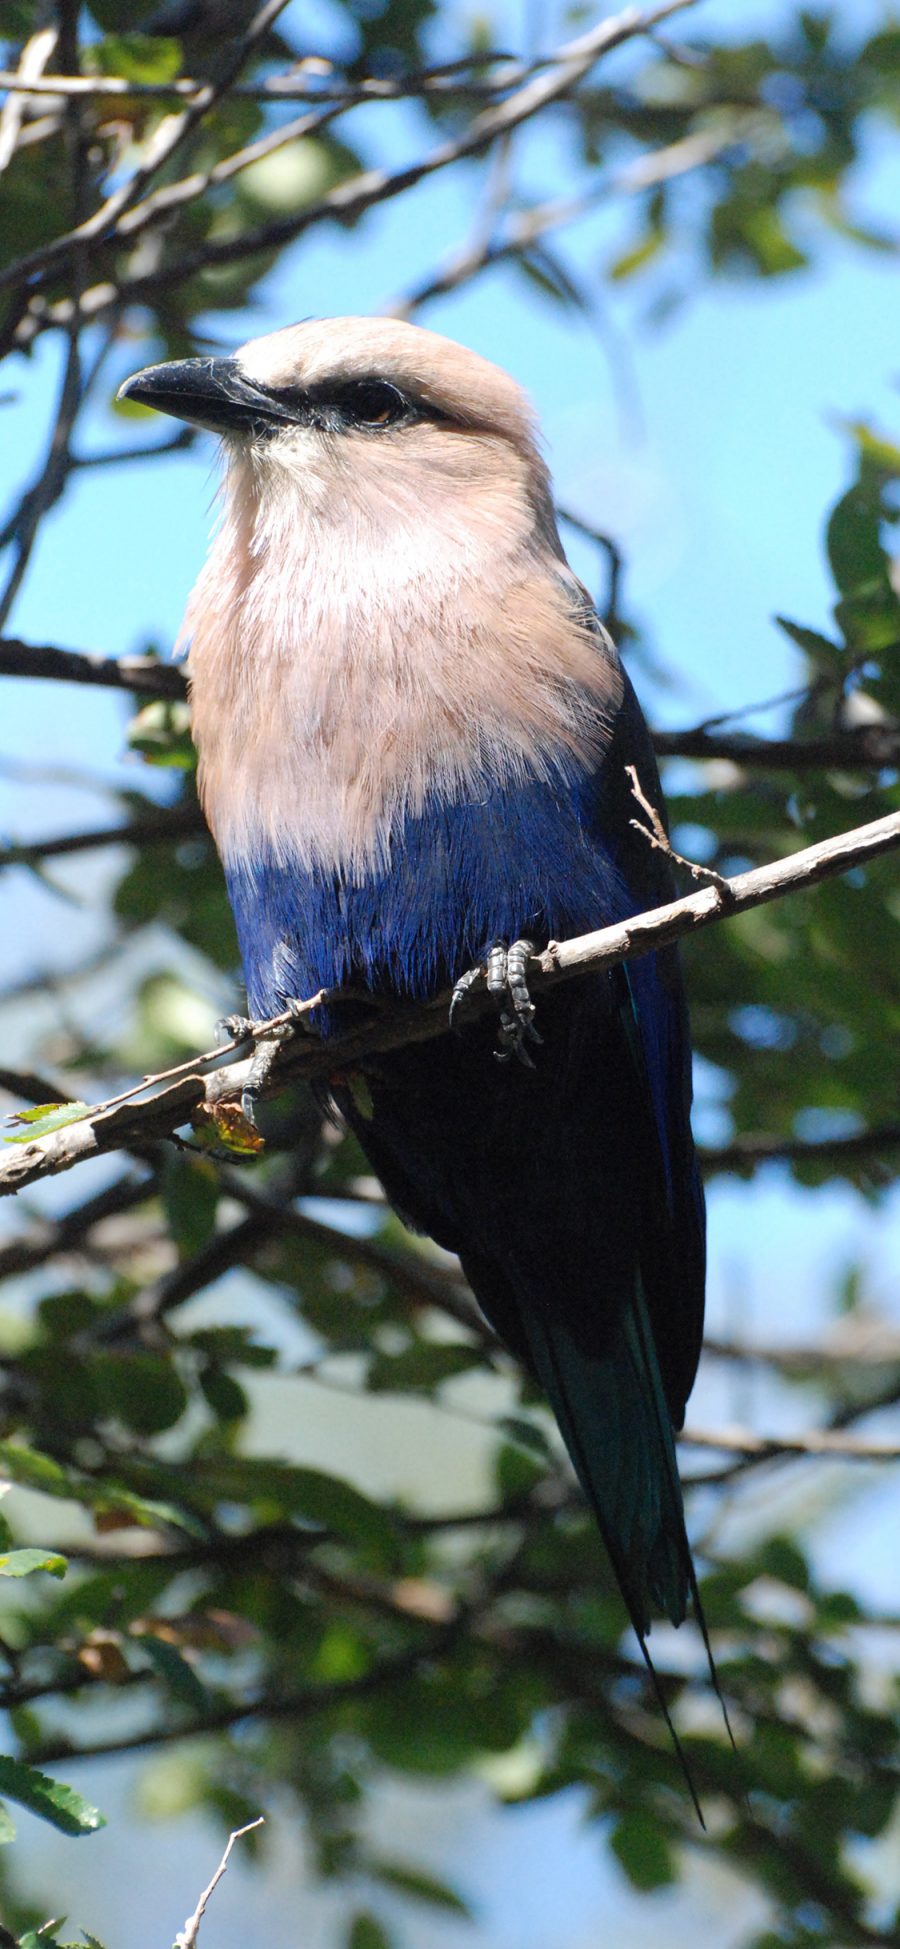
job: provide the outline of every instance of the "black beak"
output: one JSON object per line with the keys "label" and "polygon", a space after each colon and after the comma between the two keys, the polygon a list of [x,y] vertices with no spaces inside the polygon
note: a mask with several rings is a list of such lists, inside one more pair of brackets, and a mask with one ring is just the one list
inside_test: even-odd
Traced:
{"label": "black beak", "polygon": [[245,375],[236,359],[229,357],[201,357],[149,366],[128,379],[119,389],[118,398],[128,398],[189,423],[220,434],[271,430],[272,422],[289,422],[293,417],[273,395],[254,385]]}

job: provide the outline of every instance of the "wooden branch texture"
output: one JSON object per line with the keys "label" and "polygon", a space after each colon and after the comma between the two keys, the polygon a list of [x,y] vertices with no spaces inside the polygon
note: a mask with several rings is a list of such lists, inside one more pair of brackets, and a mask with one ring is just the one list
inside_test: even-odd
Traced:
{"label": "wooden branch texture", "polygon": [[[612,966],[668,944],[693,931],[819,882],[900,847],[900,812],[896,812],[728,880],[724,888],[714,884],[655,909],[566,942],[552,942],[533,962],[528,976],[536,988]],[[65,1171],[84,1158],[170,1136],[203,1108],[238,1099],[250,1065],[239,1057],[244,1044],[209,1051],[161,1076],[147,1078],[126,1096],[98,1106],[79,1121],[27,1143],[17,1143],[0,1162],[0,1195],[10,1195],[39,1180]],[[369,1056],[447,1033],[448,993],[422,1005],[397,1004],[371,1025],[325,1042],[297,1035],[283,1050],[276,1072],[280,1078],[326,1079],[337,1070],[364,1066]],[[491,1006],[483,992],[472,997],[471,1007]],[[257,1033],[264,1036],[275,1024],[258,1024]]]}

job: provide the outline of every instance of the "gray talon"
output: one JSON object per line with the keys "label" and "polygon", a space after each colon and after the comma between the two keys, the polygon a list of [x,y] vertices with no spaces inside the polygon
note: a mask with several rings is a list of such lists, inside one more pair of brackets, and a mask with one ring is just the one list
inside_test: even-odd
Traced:
{"label": "gray talon", "polygon": [[483,964],[478,964],[461,974],[453,988],[449,1012],[449,1023],[451,1028],[459,1034],[462,1026],[459,1016],[459,1012],[466,998],[474,987],[485,977],[487,971]]}
{"label": "gray talon", "polygon": [[248,1075],[241,1096],[242,1112],[251,1123],[255,1123],[254,1106],[257,1099],[263,1092],[275,1063],[282,1044],[296,1033],[291,1024],[282,1024],[257,1040]]}
{"label": "gray talon", "polygon": [[526,1044],[530,1042],[541,1044],[543,1040],[534,1024],[535,1007],[531,1000],[527,984],[527,965],[536,948],[530,940],[520,938],[507,947],[503,941],[494,941],[488,952],[486,966],[479,965],[465,972],[454,986],[450,1009],[450,1026],[457,1027],[457,1013],[466,996],[480,979],[485,978],[488,992],[498,1001],[511,1003],[511,1008],[504,1006],[500,1018],[496,1059],[505,1063],[514,1057],[529,1069],[535,1066]]}
{"label": "gray talon", "polygon": [[219,1017],[214,1026],[214,1039],[217,1044],[229,1041],[242,1041],[252,1039],[254,1026],[251,1018],[235,1013]]}

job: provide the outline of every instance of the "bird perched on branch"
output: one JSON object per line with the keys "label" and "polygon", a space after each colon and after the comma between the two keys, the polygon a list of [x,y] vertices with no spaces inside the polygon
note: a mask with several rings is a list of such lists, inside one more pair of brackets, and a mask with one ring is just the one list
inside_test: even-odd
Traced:
{"label": "bird perched on branch", "polygon": [[[189,671],[202,800],[225,868],[253,1015],[267,1017],[325,987],[423,999],[454,983],[459,1032],[370,1059],[363,1078],[336,1079],[333,1092],[400,1214],[458,1256],[489,1322],[545,1387],[643,1648],[654,1613],[680,1623],[695,1585],[673,1445],[698,1363],[703,1314],[704,1208],[690,1132],[690,1046],[676,950],[669,948],[546,993],[537,1017],[526,987],[530,948],[622,919],[671,897],[668,861],[633,828],[629,765],[657,808],[661,791],[645,723],[615,649],[563,554],[534,423],[523,393],[508,375],[457,344],[403,322],[352,318],[304,323],[253,341],[236,354],[150,366],[122,389],[132,398],[220,435],[225,463],[224,516],[188,608]],[[498,1000],[498,1020],[465,1021],[466,992],[481,968]]]}

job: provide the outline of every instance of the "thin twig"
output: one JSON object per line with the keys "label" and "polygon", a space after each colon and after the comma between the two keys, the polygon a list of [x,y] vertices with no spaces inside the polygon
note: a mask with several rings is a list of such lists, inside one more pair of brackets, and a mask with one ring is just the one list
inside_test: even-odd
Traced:
{"label": "thin twig", "polygon": [[888,723],[843,728],[823,737],[767,739],[739,733],[711,733],[700,727],[654,733],[653,742],[657,755],[696,759],[700,761],[723,759],[743,768],[797,771],[812,769],[874,770],[893,769],[900,765],[900,726]]}
{"label": "thin twig", "polygon": [[730,882],[716,870],[693,861],[675,851],[672,846],[659,812],[643,792],[636,766],[626,765],[625,770],[631,782],[631,793],[644,813],[648,823],[632,818],[628,823],[641,834],[653,848],[660,850],[671,863],[687,870],[695,881],[706,881],[716,888],[723,902],[729,902],[731,897]]}
{"label": "thin twig", "polygon": [[900,1123],[889,1122],[846,1135],[814,1139],[779,1137],[769,1133],[748,1133],[735,1137],[728,1145],[699,1147],[698,1154],[705,1174],[751,1170],[761,1164],[780,1161],[799,1164],[830,1164],[842,1168],[877,1163],[888,1153],[900,1147]]}
{"label": "thin twig", "polygon": [[677,1437],[679,1443],[692,1447],[725,1451],[757,1460],[777,1459],[782,1456],[832,1456],[847,1460],[872,1461],[900,1461],[900,1443],[885,1440],[865,1439],[834,1430],[810,1430],[801,1435],[767,1436],[742,1428],[725,1427],[721,1429],[686,1428]]}
{"label": "thin twig", "polygon": [[31,866],[48,859],[118,845],[143,847],[149,845],[173,843],[185,838],[206,835],[207,829],[200,807],[189,803],[168,807],[149,808],[128,824],[118,824],[79,832],[53,835],[45,839],[11,845],[0,849],[0,869],[16,866]]}
{"label": "thin twig", "polygon": [[84,1249],[86,1236],[96,1226],[112,1216],[120,1216],[153,1197],[157,1188],[153,1176],[138,1177],[129,1172],[59,1219],[43,1218],[29,1231],[0,1244],[0,1279],[19,1275],[58,1257]]}
{"label": "thin twig", "polygon": [[40,27],[30,37],[23,47],[16,73],[9,78],[10,92],[0,114],[0,173],[4,172],[13,158],[18,144],[21,128],[29,106],[29,97],[35,92],[34,83],[40,83],[43,68],[55,52],[59,36],[58,26],[48,24]]}
{"label": "thin twig", "polygon": [[148,144],[143,161],[125,183],[119,186],[90,217],[36,250],[13,262],[0,273],[0,288],[21,282],[58,264],[75,249],[86,249],[104,239],[162,168],[166,166],[214,105],[228,92],[253,51],[286,4],[288,0],[266,0],[240,38],[239,45],[214,82],[205,83],[189,105],[179,115],[164,118]]}
{"label": "thin twig", "polygon": [[867,1323],[865,1330],[856,1332],[851,1339],[846,1330],[832,1342],[813,1344],[791,1344],[779,1345],[727,1340],[705,1335],[703,1345],[705,1355],[739,1363],[764,1365],[787,1375],[807,1377],[813,1374],[839,1378],[847,1367],[854,1369],[900,1367],[900,1334],[881,1324]]}
{"label": "thin twig", "polygon": [[2,630],[24,579],[42,519],[61,496],[70,464],[69,446],[77,413],[83,401],[83,395],[78,326],[78,307],[75,303],[68,326],[68,348],[55,419],[47,454],[40,476],[22,497],[11,526],[15,545],[14,561],[0,600],[0,630]]}
{"label": "thin twig", "polygon": [[[562,51],[551,52],[526,63],[499,51],[472,54],[456,61],[395,76],[368,76],[352,83],[329,79],[324,71],[318,80],[296,80],[296,75],[314,64],[302,61],[284,73],[249,82],[237,82],[229,88],[230,96],[264,102],[305,102],[311,105],[335,103],[347,107],[375,101],[384,102],[438,94],[494,96],[516,86],[533,74],[558,64]],[[24,81],[20,71],[0,70],[0,91],[55,97],[114,98],[145,100],[197,99],[208,84],[198,79],[183,76],[160,82],[131,81],[120,76],[76,76],[65,74],[44,74],[32,81]],[[497,67],[494,76],[472,76],[468,71],[474,67]],[[333,65],[322,57],[314,57],[316,68],[327,72]]]}
{"label": "thin twig", "polygon": [[[593,184],[589,190],[570,198],[556,199],[511,217],[501,238],[491,232],[477,237],[449,258],[443,270],[437,271],[385,307],[387,315],[406,319],[436,297],[455,291],[498,262],[519,257],[542,238],[583,219],[614,196],[640,194],[653,185],[702,168],[736,142],[734,133],[711,136],[704,134],[687,137],[641,157],[625,169]],[[575,516],[572,525],[581,526]]]}
{"label": "thin twig", "polygon": [[196,1949],[199,1929],[209,1901],[218,1884],[226,1872],[232,1851],[236,1842],[245,1835],[261,1827],[264,1823],[264,1816],[260,1816],[232,1832],[219,1865],[209,1884],[201,1895],[193,1915],[189,1917],[181,1931],[176,1935],[174,1949]]}
{"label": "thin twig", "polygon": [[[660,0],[660,4],[643,14],[633,5],[558,49],[552,66],[477,114],[459,135],[441,143],[419,160],[393,173],[380,169],[365,170],[338,184],[324,198],[300,211],[249,230],[234,238],[210,241],[185,256],[120,282],[96,286],[82,301],[83,315],[89,316],[179,284],[203,268],[279,249],[310,228],[332,218],[349,219],[384,201],[404,193],[428,177],[469,156],[478,155],[502,137],[570,94],[606,53],[651,29],[658,21],[695,4],[697,0]],[[59,238],[0,272],[0,287],[48,268],[71,243],[71,238]],[[39,327],[66,321],[68,300],[32,314]]]}

